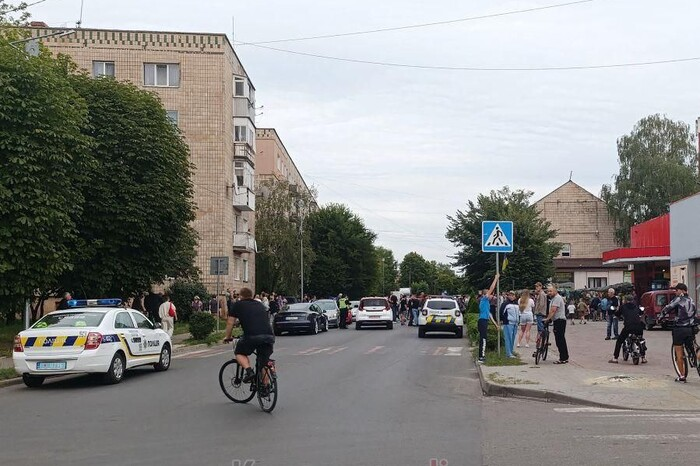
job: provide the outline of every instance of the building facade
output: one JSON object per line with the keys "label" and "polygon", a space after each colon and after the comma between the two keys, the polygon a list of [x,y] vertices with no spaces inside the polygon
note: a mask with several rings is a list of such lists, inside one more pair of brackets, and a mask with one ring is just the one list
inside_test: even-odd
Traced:
{"label": "building facade", "polygon": [[570,180],[535,203],[541,217],[551,223],[553,229],[558,231],[554,241],[562,244],[562,248],[558,256],[554,259],[555,275],[552,279],[562,287],[571,289],[598,288],[631,280],[631,274],[625,266],[614,265],[607,267],[602,264],[602,253],[616,247],[614,222],[609,216],[605,202],[577,184]]}
{"label": "building facade", "polygon": [[[62,30],[40,26],[31,28],[32,37],[38,37],[55,54],[61,53],[70,56],[76,64],[96,77],[109,76],[121,81],[128,81],[159,96],[172,122],[180,128],[189,147],[193,169],[194,200],[197,206],[196,219],[193,225],[199,236],[196,265],[201,271],[201,279],[211,292],[248,286],[254,289],[255,245],[255,189],[254,185],[256,137],[255,116],[255,89],[227,37],[223,34],[212,34],[88,29],[77,29],[70,34],[43,37]],[[217,269],[212,266],[212,258],[225,258]]]}
{"label": "building facade", "polygon": [[[315,195],[307,184],[287,150],[277,132],[274,128],[261,128],[257,130],[257,157],[255,170],[256,184],[262,184],[268,182],[274,182],[285,181],[294,189],[311,199],[315,199]],[[310,207],[315,208],[315,204]]]}
{"label": "building facade", "polygon": [[698,232],[700,228],[700,193],[694,195],[671,204],[670,213],[671,285],[684,282],[688,287],[690,297],[697,303],[700,302],[700,236]]}

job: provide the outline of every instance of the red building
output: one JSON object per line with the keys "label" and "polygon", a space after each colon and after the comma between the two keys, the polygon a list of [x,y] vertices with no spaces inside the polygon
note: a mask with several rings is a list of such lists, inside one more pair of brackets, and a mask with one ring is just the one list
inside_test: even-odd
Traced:
{"label": "red building", "polygon": [[602,258],[603,264],[608,266],[617,265],[627,265],[632,272],[632,281],[638,296],[649,290],[667,288],[670,280],[670,215],[666,214],[634,226],[630,230],[630,247],[616,249],[604,252]]}

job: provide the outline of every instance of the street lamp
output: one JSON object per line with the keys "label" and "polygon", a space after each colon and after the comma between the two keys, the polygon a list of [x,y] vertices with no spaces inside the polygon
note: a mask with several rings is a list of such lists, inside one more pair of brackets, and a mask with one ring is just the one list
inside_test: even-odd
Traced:
{"label": "street lamp", "polygon": [[383,256],[382,258],[382,295],[383,297],[386,293],[385,292],[385,279],[384,281],[385,274],[385,260]]}

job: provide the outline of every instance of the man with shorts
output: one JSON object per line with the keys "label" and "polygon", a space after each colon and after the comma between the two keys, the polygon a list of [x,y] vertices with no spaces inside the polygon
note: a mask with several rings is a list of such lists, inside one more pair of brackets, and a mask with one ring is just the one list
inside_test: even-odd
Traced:
{"label": "man with shorts", "polygon": [[241,288],[240,293],[240,300],[234,303],[228,311],[228,317],[224,343],[232,342],[232,330],[236,322],[240,322],[244,334],[239,340],[234,351],[236,361],[245,371],[244,383],[250,383],[254,377],[254,372],[250,365],[249,356],[257,349],[257,357],[261,367],[266,364],[273,352],[273,347],[275,339],[267,311],[262,303],[253,299],[253,291],[248,288]]}
{"label": "man with shorts", "polygon": [[672,332],[674,355],[679,374],[675,381],[685,383],[687,375],[684,361],[684,345],[693,352],[694,329],[696,318],[696,307],[691,298],[687,296],[688,288],[684,283],[679,283],[671,289],[675,289],[676,298],[661,310],[661,315],[664,316],[671,310],[676,310],[677,314]]}

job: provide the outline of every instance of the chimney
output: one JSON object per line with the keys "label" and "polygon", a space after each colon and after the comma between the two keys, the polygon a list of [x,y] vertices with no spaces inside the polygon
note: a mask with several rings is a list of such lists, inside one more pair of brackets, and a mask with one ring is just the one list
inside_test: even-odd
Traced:
{"label": "chimney", "polygon": [[47,28],[49,27],[45,22],[41,21],[31,21],[29,26],[33,28]]}

